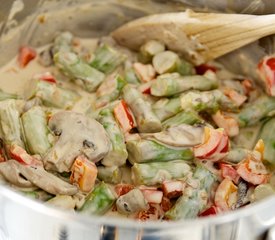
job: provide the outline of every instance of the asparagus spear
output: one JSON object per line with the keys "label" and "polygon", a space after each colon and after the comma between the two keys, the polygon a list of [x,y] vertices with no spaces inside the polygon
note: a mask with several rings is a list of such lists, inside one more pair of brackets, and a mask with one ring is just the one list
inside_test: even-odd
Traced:
{"label": "asparagus spear", "polygon": [[274,97],[263,96],[258,98],[253,102],[243,107],[241,111],[237,116],[239,121],[240,126],[244,127],[245,126],[250,126],[255,124],[265,117],[267,117],[269,113],[275,110],[275,97]]}
{"label": "asparagus spear", "polygon": [[74,81],[79,80],[81,81],[84,87],[88,92],[92,92],[96,90],[99,85],[103,82],[105,75],[101,72],[94,68],[90,66],[86,63],[81,60],[75,53],[71,52],[63,52],[63,51],[55,54],[54,59],[54,61],[56,65],[63,73],[69,77]]}
{"label": "asparagus spear", "polygon": [[43,156],[51,146],[50,142],[49,141],[49,137],[50,133],[48,128],[47,125],[46,115],[42,108],[38,106],[35,106],[23,114],[21,118],[27,147],[32,154],[39,154]]}
{"label": "asparagus spear", "polygon": [[101,124],[102,124],[108,135],[110,139],[111,143],[111,149],[101,162],[103,165],[108,166],[120,166],[126,163],[126,158],[127,160],[128,155],[124,141],[124,137],[115,119],[111,110],[107,108],[100,111],[98,119]]}
{"label": "asparagus spear", "polygon": [[95,56],[90,64],[93,67],[105,73],[110,73],[115,70],[118,66],[124,62],[125,58],[125,56],[110,46],[105,44],[104,45],[95,50]]}
{"label": "asparagus spear", "polygon": [[274,133],[275,129],[275,118],[273,118],[266,122],[261,130],[259,137],[259,139],[261,139],[263,140],[265,144],[264,155],[264,159],[274,165],[275,163],[275,137]]}
{"label": "asparagus spear", "polygon": [[197,180],[199,184],[198,188],[193,189],[189,188],[186,188],[182,196],[177,200],[175,204],[170,210],[165,213],[165,216],[170,219],[177,220],[189,218],[193,218],[197,217],[198,213],[202,211],[207,205],[207,200],[209,197],[211,189],[216,180],[215,175],[208,170],[202,165],[197,165],[194,173],[193,178]]}
{"label": "asparagus spear", "polygon": [[25,98],[27,99],[31,99],[35,97],[41,99],[42,103],[47,106],[49,107],[53,107],[65,109],[71,109],[80,98],[80,97],[77,93],[70,90],[59,87],[55,84],[44,81],[33,79],[32,80],[28,86],[25,91]]}
{"label": "asparagus spear", "polygon": [[121,92],[121,91],[126,84],[126,81],[118,74],[112,74],[104,80],[104,81],[99,87],[96,92],[97,94],[96,107],[102,107],[118,98]]}
{"label": "asparagus spear", "polygon": [[189,165],[182,161],[173,161],[169,162],[161,162],[145,163],[139,164],[135,163],[131,169],[132,174],[132,178],[135,184],[140,185],[149,185],[149,186],[162,184],[162,182],[166,180],[177,179],[184,179],[189,175],[191,174],[191,169]]}
{"label": "asparagus spear", "polygon": [[176,149],[170,148],[164,145],[162,145],[154,141],[141,139],[141,140],[134,141],[130,141],[126,144],[129,156],[128,159],[132,164],[137,163],[160,162],[164,162],[173,160],[177,159],[188,160],[192,160],[193,158],[193,153],[191,149],[190,148]]}
{"label": "asparagus spear", "polygon": [[181,106],[181,102],[179,97],[174,97],[176,98],[169,98],[171,99],[165,98],[163,98],[156,102],[152,107],[153,110],[157,116],[161,121],[165,120],[173,116],[178,113],[182,110]]}
{"label": "asparagus spear", "polygon": [[192,125],[200,123],[203,123],[204,121],[195,111],[189,110],[185,110],[187,111],[182,111],[177,114],[174,116],[166,120],[162,123],[164,129],[165,129],[182,124],[187,124]]}
{"label": "asparagus spear", "polygon": [[72,45],[73,35],[69,32],[62,32],[55,38],[52,50],[53,52],[53,54],[55,54],[60,51],[69,52],[73,51],[72,50]]}
{"label": "asparagus spear", "polygon": [[181,105],[182,109],[192,109],[199,112],[204,111],[211,113],[215,113],[216,111],[220,109],[224,111],[237,111],[238,107],[228,98],[219,90],[214,90],[210,91],[201,92],[197,91],[190,91],[186,94],[182,94],[180,98],[181,100]]}
{"label": "asparagus spear", "polygon": [[199,75],[189,76],[181,76],[177,73],[172,73],[170,74],[164,74],[157,77],[156,81],[153,82],[151,86],[151,94],[155,96],[169,96],[189,90],[198,90],[205,91],[214,89],[218,87],[218,82],[214,79],[207,78],[203,76]]}
{"label": "asparagus spear", "polygon": [[138,90],[133,87],[129,86],[131,85],[126,85],[123,89],[123,97],[126,102],[133,112],[133,113],[136,118],[137,123],[137,127],[140,132],[157,132],[161,130],[161,123],[153,111],[150,104],[146,101],[144,99],[142,95]]}
{"label": "asparagus spear", "polygon": [[100,184],[96,186],[92,192],[88,195],[84,204],[80,210],[81,212],[86,213],[92,215],[102,215],[108,211],[112,206],[116,199],[116,198],[111,190],[108,186],[108,185],[103,182],[100,183]]}
{"label": "asparagus spear", "polygon": [[195,72],[194,68],[191,64],[184,60],[180,59],[178,55],[175,53],[171,51],[166,51],[158,53],[154,56],[153,61],[153,65],[156,70],[159,74],[174,72],[178,72],[182,75],[193,75]]}
{"label": "asparagus spear", "polygon": [[154,40],[150,40],[141,46],[140,51],[139,60],[144,63],[149,63],[156,54],[160,53],[165,51],[165,47],[164,44],[158,41]]}
{"label": "asparagus spear", "polygon": [[119,167],[115,166],[109,167],[98,166],[100,167],[97,167],[98,171],[98,176],[97,174],[98,179],[107,183],[113,184],[117,184],[121,182],[122,178],[122,173]]}
{"label": "asparagus spear", "polygon": [[0,102],[0,120],[1,130],[3,138],[5,144],[10,145],[15,144],[20,146],[24,148],[24,143],[22,139],[22,130],[19,116],[20,114],[16,105],[16,100],[12,99],[8,100],[5,100]]}
{"label": "asparagus spear", "polygon": [[15,94],[8,93],[4,92],[1,88],[0,90],[0,101],[6,100],[9,99],[16,99],[19,97]]}

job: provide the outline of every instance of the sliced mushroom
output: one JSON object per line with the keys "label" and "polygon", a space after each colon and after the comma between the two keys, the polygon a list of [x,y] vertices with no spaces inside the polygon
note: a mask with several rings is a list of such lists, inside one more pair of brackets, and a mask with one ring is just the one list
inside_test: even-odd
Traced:
{"label": "sliced mushroom", "polygon": [[191,126],[186,124],[180,124],[180,125],[169,128],[166,130],[161,132],[155,133],[145,133],[140,136],[144,139],[152,139],[157,141],[163,144],[165,144],[176,147],[188,147],[197,145],[202,143],[203,139],[204,127],[200,125],[195,126]]}
{"label": "sliced mushroom", "polygon": [[102,159],[108,152],[110,148],[110,142],[108,137],[102,125],[95,120],[87,117],[83,114],[70,111],[62,111],[53,115],[49,122],[49,127],[55,135],[59,137],[55,145],[48,152],[43,160],[46,169],[54,170],[60,172],[69,172],[75,158],[81,154],[83,154],[91,161],[96,162]]}
{"label": "sliced mushroom", "polygon": [[13,184],[18,187],[22,187],[27,188],[35,186],[27,179],[22,175],[21,168],[22,167],[18,166],[18,162],[17,162],[13,160],[11,160],[4,162],[0,163],[0,172],[3,177],[9,182]]}
{"label": "sliced mushroom", "polygon": [[[22,177],[23,178],[27,179],[27,182],[37,186],[45,191],[54,195],[71,195],[76,194],[78,190],[77,187],[70,184],[64,181],[52,174],[44,170],[44,168],[40,166],[23,165],[18,162],[14,160],[10,160],[8,161],[0,164],[0,169],[3,164],[7,164],[5,165],[7,171],[9,170],[19,172]],[[12,180],[11,176],[8,180]]]}

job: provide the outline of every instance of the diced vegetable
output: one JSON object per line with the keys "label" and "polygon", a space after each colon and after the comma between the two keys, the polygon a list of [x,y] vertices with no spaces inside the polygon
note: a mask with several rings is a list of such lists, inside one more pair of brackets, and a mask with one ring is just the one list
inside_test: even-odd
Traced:
{"label": "diced vegetable", "polygon": [[108,211],[112,206],[116,199],[115,195],[107,184],[103,182],[100,183],[100,184],[96,186],[92,192],[88,195],[84,204],[80,210],[80,212],[91,215],[102,215]]}
{"label": "diced vegetable", "polygon": [[163,162],[180,159],[185,160],[192,160],[193,158],[193,153],[191,149],[190,148],[176,149],[170,148],[164,145],[162,145],[154,141],[146,140],[141,139],[143,140],[135,141],[130,141],[126,144],[129,156],[128,159],[131,163],[138,163],[159,162]]}
{"label": "diced vegetable", "polygon": [[136,74],[140,80],[144,82],[148,82],[154,79],[156,74],[155,70],[151,64],[147,64],[145,65],[141,63],[137,62],[133,64],[133,69],[134,69]]}
{"label": "diced vegetable", "polygon": [[267,94],[271,96],[275,96],[275,57],[273,56],[265,56],[260,62],[258,65],[258,72],[263,83],[265,87]]}
{"label": "diced vegetable", "polygon": [[22,130],[20,122],[20,117],[19,119],[20,114],[18,110],[18,108],[16,104],[16,100],[11,99],[9,100],[5,100],[0,102],[0,123],[2,135],[4,142],[4,144],[9,145],[15,144],[21,147],[24,147],[25,145],[23,141],[22,134]]}
{"label": "diced vegetable", "polygon": [[32,48],[27,46],[24,46],[20,48],[18,58],[19,66],[22,68],[26,67],[30,61],[31,61],[35,58],[37,54],[35,50],[35,49]]}
{"label": "diced vegetable", "polygon": [[189,165],[182,161],[172,161],[168,162],[161,162],[145,163],[139,164],[135,163],[132,168],[132,177],[134,181],[135,184],[140,184],[138,185],[144,184],[149,186],[162,184],[163,181],[167,180],[176,179],[174,180],[180,179],[184,179],[191,173],[191,169]]}
{"label": "diced vegetable", "polygon": [[97,99],[96,100],[96,104],[95,102],[97,108],[102,107],[118,98],[121,92],[121,91],[126,84],[125,80],[118,74],[112,74],[104,80],[104,81],[99,87],[96,92]]}
{"label": "diced vegetable", "polygon": [[97,169],[96,165],[92,162],[89,161],[86,157],[81,155],[76,158],[72,167],[71,171],[70,182],[74,184],[77,184],[81,191],[85,192],[89,192],[93,189],[97,175],[98,170]]}
{"label": "diced vegetable", "polygon": [[121,182],[122,178],[122,174],[120,168],[116,166],[108,167],[99,166],[98,168],[97,166],[98,172],[98,176],[97,174],[98,179],[107,183],[113,184],[117,184]]}
{"label": "diced vegetable", "polygon": [[218,127],[223,128],[229,137],[233,137],[238,135],[239,133],[239,127],[238,123],[236,119],[230,116],[224,114],[220,111],[217,111],[216,113],[212,115],[212,118],[217,125]]}
{"label": "diced vegetable", "polygon": [[165,48],[164,44],[158,41],[154,40],[150,40],[145,43],[145,44],[141,46],[140,50],[141,56],[142,54],[142,59],[143,59],[147,62],[151,61],[153,56],[154,56],[159,53],[163,52],[165,49]]}
{"label": "diced vegetable", "polygon": [[116,119],[119,123],[124,133],[127,132],[128,132],[136,126],[135,120],[133,115],[130,111],[125,101],[124,100],[120,100],[118,104],[114,107],[114,115]]}
{"label": "diced vegetable", "polygon": [[190,110],[185,110],[187,111],[182,111],[177,114],[174,116],[165,120],[162,124],[162,125],[164,129],[168,128],[182,124],[187,124],[192,125],[202,123],[205,121],[194,111]]}
{"label": "diced vegetable", "polygon": [[123,89],[123,97],[125,101],[133,112],[137,122],[137,127],[140,132],[157,132],[161,130],[161,123],[153,111],[151,106],[149,102],[145,101],[142,95],[138,90],[133,87],[129,86],[131,85],[126,85]]}
{"label": "diced vegetable", "polygon": [[103,81],[105,77],[104,73],[101,72],[94,68],[90,66],[86,63],[81,60],[75,53],[69,52],[63,52],[63,51],[55,54],[54,59],[55,65],[66,75],[74,81],[79,80],[81,81],[84,87],[84,89],[88,91],[88,92],[92,92],[96,90]]}
{"label": "diced vegetable", "polygon": [[71,52],[72,51],[72,47],[73,37],[72,33],[68,32],[62,32],[54,39],[54,43],[52,49],[53,54],[55,54],[61,51],[67,52]]}
{"label": "diced vegetable", "polygon": [[199,215],[200,217],[204,217],[212,215],[216,215],[218,212],[217,207],[215,206],[211,206],[211,207],[205,210],[201,213]]}
{"label": "diced vegetable", "polygon": [[101,124],[102,124],[108,135],[111,142],[111,148],[107,154],[103,159],[101,162],[104,166],[120,166],[125,164],[127,159],[128,155],[124,141],[124,137],[115,119],[111,110],[107,108],[100,111],[98,119]]}
{"label": "diced vegetable", "polygon": [[204,91],[211,90],[217,88],[218,84],[216,80],[207,78],[203,76],[198,75],[190,76],[181,76],[177,73],[167,74],[169,73],[165,74],[164,74],[157,77],[156,81],[153,82],[151,88],[151,94],[155,96],[171,96],[175,94],[190,90],[199,90]]}
{"label": "diced vegetable", "polygon": [[105,44],[96,49],[96,50],[94,54],[94,58],[93,58],[91,63],[89,64],[93,67],[105,73],[110,73],[115,70],[118,66],[124,62],[125,58],[126,57],[115,49],[108,45]]}
{"label": "diced vegetable", "polygon": [[24,130],[24,134],[26,142],[26,144],[29,150],[32,154],[39,154],[42,156],[46,153],[51,146],[51,144],[49,140],[50,136],[51,135],[47,126],[47,120],[46,115],[42,108],[38,106],[34,106],[22,115],[21,119],[22,121],[22,125]]}
{"label": "diced vegetable", "polygon": [[154,104],[152,106],[153,111],[154,111],[158,118],[162,121],[167,119],[182,111],[181,105],[181,101],[179,97],[174,97],[176,98],[169,98],[171,99],[165,98],[163,98],[158,101]]}
{"label": "diced vegetable", "polygon": [[35,79],[32,79],[32,80],[29,85],[25,90],[25,98],[27,99],[31,99],[35,97],[36,97],[42,100],[43,104],[50,107],[53,107],[65,109],[71,109],[76,103],[80,98],[79,94],[73,91],[68,89],[62,88],[53,83],[48,82]]}
{"label": "diced vegetable", "polygon": [[119,212],[126,215],[135,213],[142,210],[145,210],[149,207],[147,202],[141,191],[138,189],[134,189],[132,190],[131,190],[127,193],[123,195],[122,195],[117,199],[116,204],[118,212]]}

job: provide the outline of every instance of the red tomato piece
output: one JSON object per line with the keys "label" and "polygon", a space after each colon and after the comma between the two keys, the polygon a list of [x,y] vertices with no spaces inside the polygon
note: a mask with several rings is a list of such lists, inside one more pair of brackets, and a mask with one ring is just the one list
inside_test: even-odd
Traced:
{"label": "red tomato piece", "polygon": [[203,217],[212,215],[216,215],[218,212],[217,208],[216,206],[212,206],[210,207],[199,214],[200,217]]}

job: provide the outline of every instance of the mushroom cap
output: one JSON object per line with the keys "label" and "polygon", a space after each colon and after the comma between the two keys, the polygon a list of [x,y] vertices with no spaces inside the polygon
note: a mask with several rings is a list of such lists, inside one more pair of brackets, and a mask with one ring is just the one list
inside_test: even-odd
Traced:
{"label": "mushroom cap", "polygon": [[111,146],[110,141],[106,132],[102,125],[94,119],[86,117],[84,114],[71,111],[60,111],[52,116],[49,122],[49,127],[56,136],[58,136],[58,140],[45,156],[43,160],[45,168],[49,170],[54,170],[60,172],[69,172],[76,157],[83,154],[92,162],[97,162],[103,158],[108,152]]}

